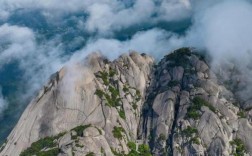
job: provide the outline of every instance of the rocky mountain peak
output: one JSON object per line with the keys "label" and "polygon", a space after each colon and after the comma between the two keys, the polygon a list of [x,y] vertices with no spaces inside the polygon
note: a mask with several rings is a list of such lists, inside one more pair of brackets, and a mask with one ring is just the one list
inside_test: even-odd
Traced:
{"label": "rocky mountain peak", "polygon": [[16,126],[9,136],[6,143],[2,146],[0,155],[16,156],[43,155],[75,156],[92,155],[124,155],[128,156],[137,155],[184,155],[207,155],[216,156],[243,155],[252,153],[252,139],[248,139],[252,134],[252,129],[249,110],[245,111],[235,105],[236,97],[224,86],[220,84],[215,74],[206,62],[204,57],[195,52],[190,48],[181,48],[166,56],[158,62],[148,55],[135,52],[123,55],[112,62],[98,53],[94,53],[88,56],[83,62],[65,67],[54,75],[46,86],[41,90],[39,95],[29,104]]}

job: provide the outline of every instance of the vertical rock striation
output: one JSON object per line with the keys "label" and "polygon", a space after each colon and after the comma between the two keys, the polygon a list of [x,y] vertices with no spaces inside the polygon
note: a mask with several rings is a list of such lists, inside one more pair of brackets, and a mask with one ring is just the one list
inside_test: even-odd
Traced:
{"label": "vertical rock striation", "polygon": [[75,156],[90,155],[143,155],[149,155],[200,156],[208,155],[212,156],[251,155],[252,151],[252,129],[249,110],[243,110],[236,105],[237,100],[234,94],[221,84],[206,62],[204,58],[188,48],[181,48],[166,56],[155,65],[153,58],[144,54],[132,53],[123,55],[111,62],[97,53],[93,53],[82,62],[66,67],[52,76],[48,84],[43,87],[39,94],[28,106],[21,117],[18,123],[9,136],[6,143],[2,146],[0,155],[16,156],[43,155]]}

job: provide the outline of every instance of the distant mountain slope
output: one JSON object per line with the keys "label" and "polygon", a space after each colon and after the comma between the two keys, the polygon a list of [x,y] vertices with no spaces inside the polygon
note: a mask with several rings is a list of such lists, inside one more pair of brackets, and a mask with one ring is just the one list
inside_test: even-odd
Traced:
{"label": "distant mountain slope", "polygon": [[111,62],[97,53],[93,53],[82,62],[64,68],[52,76],[48,84],[43,88],[38,96],[31,102],[8,138],[6,143],[2,146],[0,155],[17,156],[27,156],[32,155],[43,156],[58,155],[62,156],[123,155],[133,156],[162,155],[186,156],[197,155],[225,156],[234,155],[252,154],[252,126],[247,116],[250,110],[242,110],[236,105],[237,101],[233,94],[221,84],[202,56],[198,55],[188,48],[182,48],[164,57],[158,64],[154,64],[154,59],[144,54],[132,53],[126,54]]}

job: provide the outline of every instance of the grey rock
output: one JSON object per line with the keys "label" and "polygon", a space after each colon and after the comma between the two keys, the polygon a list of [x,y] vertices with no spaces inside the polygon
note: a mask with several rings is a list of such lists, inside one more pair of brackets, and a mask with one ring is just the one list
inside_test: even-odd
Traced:
{"label": "grey rock", "polygon": [[180,67],[174,67],[172,70],[172,79],[177,81],[181,81],[181,80],[183,77],[184,72],[184,68]]}
{"label": "grey rock", "polygon": [[61,139],[60,137],[59,143],[59,147],[63,147],[62,146],[71,144],[73,141],[71,138],[71,133],[69,133],[65,134]]}
{"label": "grey rock", "polygon": [[210,146],[208,150],[208,154],[211,156],[219,156],[229,154],[224,152],[225,148],[225,142],[221,139],[223,138],[216,137],[218,138],[214,138],[210,145]]}
{"label": "grey rock", "polygon": [[[207,63],[191,52],[182,56],[183,64],[164,58],[153,68],[154,60],[150,56],[133,52],[121,56],[113,61],[109,61],[98,53],[91,54],[83,62],[64,67],[54,75],[27,107],[17,124],[9,136],[5,146],[0,155],[17,156],[34,142],[46,136],[55,136],[61,132],[67,132],[55,140],[60,151],[59,156],[82,156],[92,152],[96,155],[114,156],[113,151],[129,153],[130,149],[127,145],[128,141],[147,144],[151,147],[152,154],[156,156],[170,154],[176,156],[222,156],[230,156],[234,148],[229,142],[240,137],[247,150],[247,156],[252,154],[252,141],[251,110],[244,110],[247,116],[238,115],[241,110],[236,103],[238,99],[233,91],[220,84],[218,78]],[[199,108],[194,106],[193,100],[196,96],[207,102]],[[109,76],[112,69],[115,73],[108,77],[109,84],[105,84],[104,77],[97,76],[98,72],[106,72]],[[120,100],[116,106],[112,106],[114,99],[108,102],[108,98],[116,94]],[[121,138],[115,135],[115,130],[119,126],[121,130]],[[81,125],[86,127],[78,132],[71,129]],[[98,90],[103,91],[106,95],[97,95]],[[249,101],[243,108],[250,108]]]}

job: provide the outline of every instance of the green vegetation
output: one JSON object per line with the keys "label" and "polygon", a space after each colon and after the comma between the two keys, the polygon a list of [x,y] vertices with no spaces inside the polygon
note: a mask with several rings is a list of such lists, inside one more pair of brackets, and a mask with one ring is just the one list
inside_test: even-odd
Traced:
{"label": "green vegetation", "polygon": [[246,152],[246,149],[244,144],[241,139],[237,138],[232,141],[230,141],[230,144],[236,149],[231,153],[235,156],[244,156]]}
{"label": "green vegetation", "polygon": [[119,95],[119,90],[110,85],[109,88],[109,90],[111,94],[112,99],[116,99],[120,94]]}
{"label": "green vegetation", "polygon": [[135,150],[136,150],[136,146],[135,142],[131,142],[131,141],[127,143],[127,146],[130,148],[128,149]]}
{"label": "green vegetation", "polygon": [[83,132],[86,128],[91,127],[90,123],[89,125],[81,125],[76,127],[72,129],[70,130],[72,131],[74,131],[78,134],[76,135],[82,137],[83,136]]}
{"label": "green vegetation", "polygon": [[168,86],[170,87],[174,87],[180,84],[180,82],[175,80],[173,81],[169,81]]}
{"label": "green vegetation", "polygon": [[125,112],[123,109],[119,111],[119,115],[122,119],[126,119]]}
{"label": "green vegetation", "polygon": [[90,153],[86,154],[86,156],[95,156],[94,152],[88,152]]}
{"label": "green vegetation", "polygon": [[184,47],[176,50],[172,53],[168,55],[165,56],[166,61],[169,61],[168,67],[171,67],[182,66],[185,70],[186,68],[185,73],[195,73],[195,71],[191,70],[192,65],[191,64],[189,59],[192,54],[198,57],[200,60],[205,61],[205,56],[201,54],[190,51],[192,50],[188,47]]}
{"label": "green vegetation", "polygon": [[187,127],[187,128],[182,131],[182,135],[183,135],[189,138],[189,137],[193,137],[193,135],[198,133],[198,130],[197,129],[190,126]]}
{"label": "green vegetation", "polygon": [[106,105],[110,107],[115,107],[120,106],[121,99],[119,95],[119,90],[110,85],[109,86],[109,93],[111,94],[106,93],[103,91],[99,89],[97,89],[95,93],[101,100],[104,97],[106,100]]}
{"label": "green vegetation", "polygon": [[99,71],[96,75],[96,77],[101,78],[103,82],[105,85],[109,85],[109,74],[105,71]]}
{"label": "green vegetation", "polygon": [[187,117],[197,120],[200,116],[199,110],[200,110],[203,105],[203,104],[199,98],[195,97],[193,100],[193,102],[191,106],[189,108],[187,113]]}
{"label": "green vegetation", "polygon": [[59,148],[55,148],[51,149],[47,151],[43,151],[39,152],[36,156],[57,156],[58,155],[60,151]]}
{"label": "green vegetation", "polygon": [[192,102],[193,102],[191,106],[188,108],[187,117],[190,118],[194,119],[195,120],[199,119],[201,115],[200,114],[199,110],[200,110],[202,106],[205,106],[209,108],[212,112],[216,112],[216,109],[209,103],[203,99],[199,97],[195,97]]}
{"label": "green vegetation", "polygon": [[119,89],[117,89],[111,85],[109,87],[110,97],[107,93],[105,96],[105,97],[107,101],[109,106],[114,107],[119,106],[121,101],[120,95],[119,93]]}
{"label": "green vegetation", "polygon": [[211,111],[216,112],[216,109],[209,103],[205,100],[199,97],[195,97],[193,100],[193,103],[196,108],[199,109],[203,106],[204,106],[208,107]]}
{"label": "green vegetation", "polygon": [[[110,68],[108,73],[105,71],[101,71],[96,74],[97,77],[102,79],[104,85],[106,85],[106,89],[105,91],[98,89],[97,89],[95,93],[100,99],[105,100],[106,100],[105,105],[107,106],[116,108],[119,114],[119,115],[122,119],[126,119],[125,113],[122,104],[122,99],[120,96],[120,92],[115,83],[119,83],[118,82],[113,80],[113,77],[117,74],[116,71],[111,68]],[[127,91],[129,89],[124,86],[123,90]],[[117,108],[120,107],[122,108]]]}
{"label": "green vegetation", "polygon": [[151,156],[151,154],[149,146],[144,144],[140,144],[142,145],[139,145],[138,152],[139,150],[139,156]]}
{"label": "green vegetation", "polygon": [[129,92],[129,90],[125,93],[127,94],[131,94],[132,98],[133,96],[133,101],[131,103],[133,109],[136,110],[138,108],[137,103],[138,102],[141,100],[141,95],[140,91],[135,88],[131,87],[127,87],[128,89],[131,88],[129,89],[134,89],[135,90],[135,94],[134,95]]}
{"label": "green vegetation", "polygon": [[102,146],[100,151],[103,155],[104,153],[104,156],[106,156],[105,153],[105,151],[103,147]]}
{"label": "green vegetation", "polygon": [[128,93],[129,91],[129,86],[128,88],[125,84],[123,87],[123,92]]}
{"label": "green vegetation", "polygon": [[139,145],[138,150],[137,152],[136,149],[136,144],[133,142],[128,142],[128,144],[127,144],[130,150],[130,152],[126,155],[124,156],[151,156],[151,154],[149,146],[144,144]]}
{"label": "green vegetation", "polygon": [[136,100],[137,102],[140,101],[141,97],[141,94],[139,90],[135,89],[136,91]]}
{"label": "green vegetation", "polygon": [[121,127],[117,127],[115,126],[112,132],[114,137],[118,139],[122,139],[123,137],[124,129]]}
{"label": "green vegetation", "polygon": [[135,111],[138,107],[137,104],[133,102],[132,106]]}
{"label": "green vegetation", "polygon": [[166,139],[165,135],[164,134],[160,134],[158,140],[163,141],[167,140]]}
{"label": "green vegetation", "polygon": [[[59,153],[59,149],[54,147],[58,146],[56,140],[58,139],[66,133],[60,133],[59,135],[52,137],[46,137],[37,141],[37,142],[32,143],[31,147],[28,148],[21,153],[20,156],[31,156],[35,155],[40,156],[54,156],[58,154]],[[44,149],[51,149],[47,151],[40,151]]]}
{"label": "green vegetation", "polygon": [[197,135],[198,135],[198,130],[197,129],[190,126],[187,127],[187,128],[182,131],[182,135],[185,136],[185,137],[190,139],[189,142],[195,144],[199,145],[200,143],[199,139]]}
{"label": "green vegetation", "polygon": [[126,155],[124,156],[139,156],[140,155],[138,151],[134,150],[132,150]]}
{"label": "green vegetation", "polygon": [[115,149],[111,148],[112,153],[116,156],[125,156],[124,152],[123,151],[121,152],[117,152]]}
{"label": "green vegetation", "polygon": [[169,66],[176,67],[174,66],[179,66],[186,67],[189,63],[188,56],[191,56],[191,50],[189,48],[185,47],[186,48],[181,48],[177,50],[176,50],[172,53],[166,56],[166,60],[168,60],[172,62]]}
{"label": "green vegetation", "polygon": [[120,106],[121,100],[121,99],[118,94],[113,94],[115,93],[110,92],[112,93],[111,96],[112,97],[106,96],[105,96],[109,106],[111,107],[115,107]]}
{"label": "green vegetation", "polygon": [[95,94],[101,99],[105,98],[106,100],[106,105],[110,107],[116,107],[120,105],[121,100],[120,96],[119,89],[118,89],[112,85],[111,79],[116,73],[116,71],[110,68],[108,73],[105,71],[99,71],[96,75],[97,78],[101,78],[103,82],[104,85],[108,86],[108,90],[106,92],[99,89],[96,90]]}
{"label": "green vegetation", "polygon": [[237,115],[241,118],[246,118],[246,113],[242,110],[238,112]]}
{"label": "green vegetation", "polygon": [[200,114],[198,111],[199,110],[191,109],[191,108],[190,106],[187,113],[187,117],[190,118],[194,119],[195,120],[199,119],[201,115]]}
{"label": "green vegetation", "polygon": [[83,146],[85,145],[81,145],[78,143],[76,143],[75,146],[81,148],[85,147]]}
{"label": "green vegetation", "polygon": [[[36,142],[32,143],[32,145],[28,148],[22,152],[21,152],[20,156],[55,156],[59,154],[60,150],[58,147],[58,139],[67,133],[64,132],[57,135],[58,136],[46,137],[44,138],[39,140]],[[79,144],[77,139],[77,136],[83,136],[83,131],[87,128],[91,126],[92,125],[81,125],[72,129],[71,131],[75,131],[76,133],[76,135],[71,138],[74,139],[76,143],[76,147],[80,147],[81,148],[85,146]]]}
{"label": "green vegetation", "polygon": [[103,71],[99,71],[96,75],[97,78],[101,78],[104,84],[105,85],[109,85],[110,81],[110,80],[116,73],[116,71],[111,68],[110,67],[109,72]]}
{"label": "green vegetation", "polygon": [[166,59],[169,60],[178,60],[185,56],[191,56],[191,53],[190,48],[186,47],[182,48],[176,50],[172,53],[166,56]]}
{"label": "green vegetation", "polygon": [[[133,87],[127,86],[129,85],[124,85],[123,90],[126,95],[128,94],[131,94],[132,97],[134,97],[134,102],[132,103],[136,103],[140,101],[141,99],[141,95],[140,91]],[[130,93],[130,89],[131,89],[135,90],[135,94],[134,95],[131,93]]]}
{"label": "green vegetation", "polygon": [[[120,117],[125,120],[126,119],[125,112],[122,105],[122,97],[120,96],[120,92],[118,86],[114,83],[118,83],[118,82],[113,80],[113,76],[117,75],[116,71],[111,68],[110,67],[109,72],[103,71],[99,71],[96,75],[97,78],[101,78],[103,82],[104,85],[106,85],[106,89],[105,90],[97,89],[95,93],[100,99],[105,100],[105,105],[116,108],[118,112]],[[131,104],[133,109],[135,110],[138,108],[137,103],[138,102],[141,100],[141,95],[140,91],[135,88],[126,85],[123,86],[123,91],[125,94],[126,95],[131,94],[131,95],[133,98],[133,100]],[[133,95],[134,94],[130,92],[130,89],[134,89],[135,90],[135,94]]]}
{"label": "green vegetation", "polygon": [[125,154],[124,151],[120,152],[118,152],[112,148],[111,149],[111,150],[115,156],[151,156],[151,154],[149,146],[144,144],[140,144],[138,148],[138,152],[136,149],[136,144],[133,142],[128,142],[127,146],[128,146],[130,150],[128,154]]}
{"label": "green vegetation", "polygon": [[72,149],[71,153],[72,151],[72,156],[75,156],[75,153],[73,149]]}
{"label": "green vegetation", "polygon": [[105,95],[104,91],[103,91],[99,89],[97,89],[95,93],[101,100],[103,97],[103,95]]}
{"label": "green vegetation", "polygon": [[183,153],[184,153],[183,149],[179,146],[176,146],[176,148],[178,151],[178,152],[182,154]]}
{"label": "green vegetation", "polygon": [[195,144],[199,145],[200,143],[199,138],[197,137],[193,137],[193,139],[192,137],[190,141]]}
{"label": "green vegetation", "polygon": [[115,70],[111,68],[109,70],[109,77],[112,77],[117,74],[116,70]]}
{"label": "green vegetation", "polygon": [[131,102],[132,108],[135,110],[137,110],[138,107],[137,102],[139,102],[141,99],[141,95],[140,91],[135,88],[131,88],[134,89],[136,91],[135,95],[132,95],[133,99],[133,102]]}

